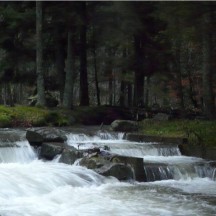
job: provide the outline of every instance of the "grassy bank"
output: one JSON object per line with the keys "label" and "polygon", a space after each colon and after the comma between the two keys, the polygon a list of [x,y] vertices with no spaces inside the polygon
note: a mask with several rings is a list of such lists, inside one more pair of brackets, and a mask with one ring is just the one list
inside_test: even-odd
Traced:
{"label": "grassy bank", "polygon": [[23,106],[19,106],[9,107],[1,105],[0,108],[0,127],[19,127],[42,126],[70,126],[75,124],[94,125],[100,125],[101,123],[108,124],[117,119],[127,118],[127,113],[121,109],[117,107],[109,107],[105,106],[95,107],[76,107],[72,110],[63,109],[59,108],[52,109],[33,107]]}
{"label": "grassy bank", "polygon": [[0,127],[21,127],[40,126],[44,126],[51,125],[60,126],[67,123],[66,120],[66,116],[60,112],[49,110],[45,108],[32,107],[22,106],[8,107],[0,105]]}
{"label": "grassy bank", "polygon": [[[113,120],[118,119],[126,118],[127,120],[127,115],[122,109],[103,106],[99,107],[77,107],[72,110],[58,109],[49,109],[43,108],[22,106],[8,107],[1,105],[0,108],[0,127],[20,127],[43,126],[70,126],[78,124],[91,125],[99,125],[103,122],[105,124],[110,124]],[[157,121],[151,119],[147,119],[139,122],[140,132],[147,135],[152,135],[168,137],[187,137],[190,143],[194,145],[201,145],[212,146],[216,147],[216,121],[185,120]]]}
{"label": "grassy bank", "polygon": [[150,135],[162,136],[167,137],[187,137],[189,141],[190,144],[197,145],[201,145],[212,146],[216,147],[216,121],[186,120],[182,120],[160,121],[156,121],[149,119],[147,119],[139,123],[140,125],[140,131],[145,134]]}

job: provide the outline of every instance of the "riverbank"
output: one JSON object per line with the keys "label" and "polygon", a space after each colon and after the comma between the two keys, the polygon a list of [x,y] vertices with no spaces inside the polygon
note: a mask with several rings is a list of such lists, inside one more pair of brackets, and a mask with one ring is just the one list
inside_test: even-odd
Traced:
{"label": "riverbank", "polygon": [[[76,107],[72,110],[60,109],[61,108],[49,109],[43,108],[22,106],[8,107],[0,105],[0,128],[11,127],[26,127],[49,126],[66,127],[70,126],[85,125],[96,125],[99,129],[101,124],[108,125],[113,121],[117,119],[126,119],[131,118],[130,114],[127,109],[124,109],[116,107],[100,106],[102,107]],[[146,119],[139,122],[139,132],[146,135],[150,135],[162,137],[173,137],[188,138],[189,144],[196,146],[207,146],[216,148],[216,138],[215,134],[216,128],[216,121],[198,120],[186,120],[182,119],[176,120],[159,121],[151,119]]]}
{"label": "riverbank", "polygon": [[150,119],[146,119],[139,123],[140,131],[142,133],[148,135],[167,137],[172,137],[187,138],[190,145],[199,146],[201,146],[216,147],[216,138],[215,134],[216,130],[216,121],[198,120],[186,120],[182,119],[176,120],[162,121],[158,121]]}

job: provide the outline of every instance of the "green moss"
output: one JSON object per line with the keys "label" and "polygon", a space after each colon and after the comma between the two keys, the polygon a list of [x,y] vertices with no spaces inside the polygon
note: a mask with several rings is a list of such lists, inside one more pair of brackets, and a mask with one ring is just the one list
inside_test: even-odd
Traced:
{"label": "green moss", "polygon": [[190,143],[195,145],[199,145],[216,146],[216,138],[215,134],[216,130],[216,121],[212,121],[190,120],[184,120],[162,121],[157,121],[149,119],[147,119],[141,122],[140,123],[140,129],[144,134],[161,136],[172,137],[186,137],[188,138]]}

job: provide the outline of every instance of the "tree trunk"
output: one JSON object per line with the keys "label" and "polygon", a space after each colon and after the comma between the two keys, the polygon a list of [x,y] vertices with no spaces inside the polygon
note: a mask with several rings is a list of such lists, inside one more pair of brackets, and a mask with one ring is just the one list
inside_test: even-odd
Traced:
{"label": "tree trunk", "polygon": [[182,79],[181,62],[181,41],[179,41],[178,43],[177,41],[176,56],[176,77],[177,87],[178,95],[180,102],[180,108],[183,109],[184,109],[184,97],[183,92]]}
{"label": "tree trunk", "polygon": [[191,71],[189,70],[187,70],[188,79],[189,83],[189,97],[191,101],[193,106],[195,107],[193,108],[198,108],[198,103],[195,97],[195,93],[193,85],[193,79],[191,73]]}
{"label": "tree trunk", "polygon": [[[123,107],[125,106],[125,89],[126,85],[125,82],[124,78],[125,80],[125,76],[126,72],[124,67],[122,70],[122,75],[120,89],[120,106]],[[125,59],[127,54],[126,53],[126,49],[124,49],[123,52],[123,59]]]}
{"label": "tree trunk", "polygon": [[100,91],[98,79],[98,75],[97,64],[97,58],[96,47],[95,34],[94,29],[94,25],[93,28],[93,53],[94,65],[94,69],[95,85],[96,91],[97,105],[99,106],[101,105],[100,96]]}
{"label": "tree trunk", "polygon": [[66,74],[65,83],[64,92],[63,103],[63,107],[68,108],[66,109],[71,109],[73,105],[73,78],[74,66],[74,62],[75,58],[74,57],[73,47],[72,43],[73,43],[72,33],[70,29],[68,32],[67,56],[66,67]]}
{"label": "tree trunk", "polygon": [[60,103],[62,106],[63,102],[64,89],[65,83],[65,73],[64,69],[65,67],[65,63],[64,48],[62,43],[62,39],[58,28],[56,28],[56,44],[55,49],[56,65],[56,69],[58,78],[57,82],[58,82],[59,91],[60,95]]}
{"label": "tree trunk", "polygon": [[82,12],[81,16],[82,22],[80,33],[80,105],[83,106],[89,106],[89,100],[88,83],[87,64],[87,15],[86,6],[86,2],[82,2],[81,4],[82,8]]}
{"label": "tree trunk", "polygon": [[205,11],[202,18],[203,29],[202,40],[203,61],[203,72],[202,76],[203,88],[203,102],[204,107],[203,107],[205,115],[210,119],[214,118],[214,102],[213,85],[212,81],[213,77],[212,70],[212,63],[211,65],[212,59],[212,45],[211,24],[211,14],[209,11]]}
{"label": "tree trunk", "polygon": [[146,85],[145,100],[145,107],[147,108],[149,105],[149,96],[150,82],[150,78],[148,75],[146,78]]}
{"label": "tree trunk", "polygon": [[132,85],[133,84],[129,83],[127,85],[127,91],[128,95],[127,93],[128,97],[128,107],[131,107],[133,103],[132,102]]}
{"label": "tree trunk", "polygon": [[143,65],[144,57],[143,50],[143,46],[141,38],[139,36],[135,36],[134,39],[135,60],[135,65],[134,90],[134,106],[143,106],[144,104],[144,76]]}
{"label": "tree trunk", "polygon": [[42,37],[42,2],[40,1],[36,1],[36,64],[37,70],[36,68],[37,74],[37,105],[40,106],[44,106],[46,105],[45,94],[44,75],[43,70],[42,60],[43,62],[43,56]]}
{"label": "tree trunk", "polygon": [[113,104],[113,82],[112,73],[109,78],[109,86],[108,91],[109,89],[109,105],[112,106]]}

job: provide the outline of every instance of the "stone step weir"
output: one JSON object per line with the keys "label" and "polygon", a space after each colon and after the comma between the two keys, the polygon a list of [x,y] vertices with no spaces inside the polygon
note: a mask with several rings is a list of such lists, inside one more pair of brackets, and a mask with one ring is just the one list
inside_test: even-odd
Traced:
{"label": "stone step weir", "polygon": [[[107,133],[103,133],[103,137],[98,141],[93,139],[94,133],[92,133],[90,138],[82,133],[75,136],[73,142],[77,144],[74,146],[69,146],[65,131],[57,129],[49,129],[39,128],[41,129],[27,131],[26,136],[30,143],[35,146],[40,146],[41,149],[39,157],[46,160],[52,160],[59,155],[59,162],[70,164],[74,164],[78,160],[79,165],[88,167],[103,175],[109,175],[114,176],[120,180],[128,180],[132,178],[138,181],[154,181],[168,179],[178,179],[192,177],[207,177],[215,179],[215,164],[209,164],[205,161],[199,161],[199,163],[181,163],[175,164],[175,160],[168,163],[158,160],[158,158],[162,157],[162,159],[167,158],[175,159],[175,157],[181,158],[181,153],[178,146],[187,145],[187,140],[182,138],[170,138],[147,136],[141,134],[129,133],[125,134],[123,140],[112,140],[112,142],[106,142],[111,138]],[[155,156],[154,160],[148,158],[151,156]],[[184,162],[187,158],[183,158]],[[90,142],[91,147],[88,146]]]}
{"label": "stone step weir", "polygon": [[17,147],[19,146],[15,143],[18,141],[20,141],[25,140],[25,136],[26,132],[24,130],[16,129],[17,130],[11,129],[0,129],[0,146],[1,148],[12,147]]}
{"label": "stone step weir", "polygon": [[203,162],[191,164],[178,164],[172,165],[174,164],[155,163],[145,162],[144,165],[145,180],[148,182],[163,180],[173,179],[177,180],[184,179],[189,179],[196,178],[198,177],[203,178],[207,177],[213,180],[216,180],[216,166],[213,164],[207,162]]}

